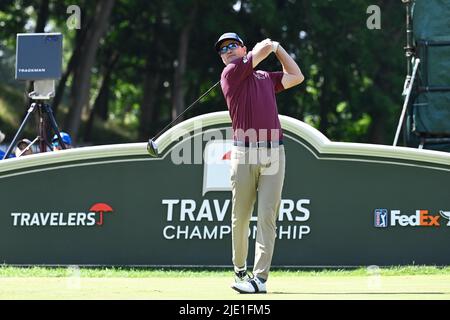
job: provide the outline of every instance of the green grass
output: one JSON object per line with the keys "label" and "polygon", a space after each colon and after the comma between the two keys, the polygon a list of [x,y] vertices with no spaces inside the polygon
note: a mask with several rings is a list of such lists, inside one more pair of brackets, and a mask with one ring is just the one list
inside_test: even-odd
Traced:
{"label": "green grass", "polygon": [[[14,267],[4,265],[0,267],[0,277],[66,277],[76,272],[82,277],[97,278],[119,278],[164,277],[230,277],[231,269],[216,269],[172,268],[134,268],[112,267],[105,268],[95,267],[56,267]],[[326,276],[330,277],[353,276],[369,276],[378,274],[382,276],[400,276],[423,275],[450,275],[450,267],[424,266],[395,266],[393,267],[379,267],[378,271],[364,267],[352,269],[286,269],[274,268],[271,272],[271,277],[317,277]]]}
{"label": "green grass", "polygon": [[75,268],[53,267],[21,267],[1,266],[0,271],[0,299],[201,299],[205,300],[252,299],[290,300],[321,299],[396,299],[450,299],[450,267],[415,266],[380,268],[377,273],[368,268],[309,270],[275,269],[271,272],[268,284],[268,295],[240,295],[229,288],[233,279],[231,270],[213,269],[125,268],[97,268],[87,267]]}

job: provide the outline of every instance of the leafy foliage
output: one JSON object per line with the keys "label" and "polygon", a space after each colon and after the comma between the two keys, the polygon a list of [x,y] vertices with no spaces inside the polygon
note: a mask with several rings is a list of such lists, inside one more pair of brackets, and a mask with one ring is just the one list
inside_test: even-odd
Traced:
{"label": "leafy foliage", "polygon": [[[377,143],[388,143],[392,140],[402,101],[401,95],[403,80],[406,72],[403,52],[404,32],[404,9],[400,1],[386,1],[351,0],[345,1],[319,0],[227,0],[221,1],[191,0],[153,1],[117,0],[110,15],[107,28],[101,40],[92,70],[89,105],[83,109],[80,136],[80,140],[86,143],[104,143],[98,130],[112,126],[122,128],[124,134],[121,142],[144,138],[156,132],[172,119],[175,90],[182,90],[185,107],[202,94],[219,79],[223,66],[212,46],[222,32],[234,31],[240,33],[249,51],[258,42],[267,37],[279,41],[295,58],[307,78],[303,84],[278,95],[279,112],[302,120],[319,129],[332,140]],[[6,59],[2,52],[15,52],[15,33],[30,31],[38,18],[41,1],[5,0],[0,3],[0,70],[11,70],[13,59]],[[66,67],[82,32],[96,16],[94,2],[78,1],[82,14],[82,30],[68,30],[66,8],[74,2],[50,0],[46,31],[62,31],[65,41],[64,67]],[[186,70],[182,76],[181,89],[173,88],[179,62],[180,35],[189,23],[189,15],[195,6],[198,10],[189,38],[186,56]],[[207,97],[187,117],[212,111],[227,110],[220,88]],[[372,3],[381,7],[381,30],[369,30],[365,24],[370,15],[365,12]],[[58,112],[58,119],[66,114],[72,100],[73,72],[65,87],[63,106]],[[280,65],[272,55],[260,65],[260,69],[279,70]],[[12,86],[2,73],[0,86]],[[8,108],[19,113],[11,118],[20,118],[21,108]],[[85,133],[93,126],[91,135]]]}

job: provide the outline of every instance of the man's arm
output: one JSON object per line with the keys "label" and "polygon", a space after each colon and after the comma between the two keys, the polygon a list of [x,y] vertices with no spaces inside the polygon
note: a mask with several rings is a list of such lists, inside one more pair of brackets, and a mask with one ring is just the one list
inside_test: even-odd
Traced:
{"label": "man's arm", "polygon": [[304,81],[304,77],[298,65],[293,59],[278,42],[273,42],[272,46],[276,56],[282,65],[284,74],[281,81],[284,88],[287,89],[299,84]]}
{"label": "man's arm", "polygon": [[272,46],[272,42],[270,39],[266,39],[256,44],[252,50],[252,67],[254,68],[262,61],[266,58],[273,52]]}
{"label": "man's arm", "polygon": [[252,64],[253,68],[254,68],[269,55],[273,52],[275,52],[275,54],[282,65],[284,74],[282,80],[282,84],[285,89],[287,89],[299,84],[304,81],[304,77],[300,69],[297,64],[293,59],[278,42],[272,41],[270,39],[266,39],[256,44],[252,51]]}

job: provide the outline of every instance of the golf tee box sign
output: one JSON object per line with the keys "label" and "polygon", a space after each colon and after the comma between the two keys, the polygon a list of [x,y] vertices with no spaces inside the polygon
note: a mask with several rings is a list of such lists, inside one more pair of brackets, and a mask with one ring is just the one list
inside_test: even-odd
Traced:
{"label": "golf tee box sign", "polygon": [[[231,192],[230,179],[231,123],[227,112],[217,112],[193,118],[176,125],[157,139],[159,158],[148,157],[145,143],[97,146],[38,154],[0,161],[0,259],[3,264],[27,265],[224,266],[231,266]],[[276,232],[276,247],[273,259],[273,266],[340,266],[421,264],[450,265],[450,154],[436,151],[366,144],[331,142],[317,130],[293,118],[280,115],[286,155],[286,173]],[[248,264],[252,266],[257,219],[256,205],[249,229],[250,245]]]}

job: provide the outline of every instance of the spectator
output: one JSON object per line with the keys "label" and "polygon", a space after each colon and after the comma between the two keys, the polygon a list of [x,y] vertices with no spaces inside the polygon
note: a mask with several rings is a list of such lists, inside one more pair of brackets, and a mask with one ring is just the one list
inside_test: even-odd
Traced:
{"label": "spectator", "polygon": [[[4,141],[5,137],[6,137],[4,133],[0,131],[0,144]],[[0,160],[2,160],[3,159],[6,152],[0,149]],[[15,158],[15,156],[12,152],[9,156],[9,158]]]}
{"label": "spectator", "polygon": [[31,144],[32,142],[28,139],[21,139],[17,144],[15,150],[15,156],[17,157],[25,155],[29,155],[33,154],[33,149],[32,151]]}
{"label": "spectator", "polygon": [[[4,133],[0,131],[0,145],[4,140],[5,138],[5,134]],[[2,160],[5,154],[5,152],[4,151],[0,149],[0,160]]]}
{"label": "spectator", "polygon": [[[60,132],[60,134],[66,148],[67,149],[73,148],[72,147],[72,142],[71,138],[69,134],[65,132]],[[57,134],[56,133],[53,137],[52,141],[53,151],[60,150],[62,150],[62,147],[60,146]]]}

